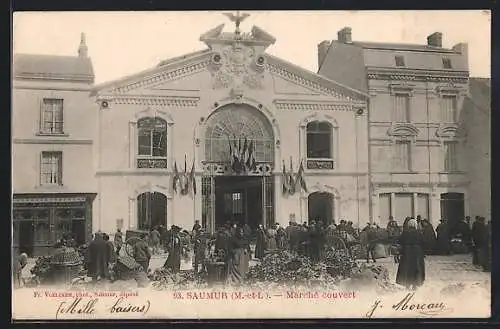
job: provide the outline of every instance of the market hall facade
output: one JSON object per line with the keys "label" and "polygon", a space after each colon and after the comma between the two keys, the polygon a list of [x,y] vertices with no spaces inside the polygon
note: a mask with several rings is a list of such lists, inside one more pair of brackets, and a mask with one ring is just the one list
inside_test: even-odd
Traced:
{"label": "market hall facade", "polygon": [[117,226],[126,229],[146,229],[159,225],[176,225],[190,230],[196,219],[210,231],[227,222],[247,223],[255,229],[260,223],[267,227],[277,222],[286,226],[290,220],[301,223],[313,217],[326,223],[342,217],[357,223],[369,221],[368,203],[367,94],[340,84],[266,53],[266,49],[276,41],[273,37],[258,27],[253,27],[251,33],[224,33],[220,25],[200,37],[207,49],[163,62],[156,67],[127,78],[97,86],[92,94],[98,104],[97,163],[96,177],[99,192],[96,198],[97,217],[94,228],[113,233]]}

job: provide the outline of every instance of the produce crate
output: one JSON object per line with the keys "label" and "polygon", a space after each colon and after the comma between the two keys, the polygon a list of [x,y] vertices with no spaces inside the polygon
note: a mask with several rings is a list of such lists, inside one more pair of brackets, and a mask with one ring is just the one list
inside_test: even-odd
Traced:
{"label": "produce crate", "polygon": [[227,277],[227,267],[225,263],[226,262],[210,262],[212,263],[207,263],[207,275],[208,273],[207,281],[209,284],[212,283],[221,283],[225,281]]}
{"label": "produce crate", "polygon": [[75,263],[77,264],[70,265],[54,264],[53,267],[52,277],[53,283],[60,284],[71,284],[72,280],[78,277],[81,271],[82,267],[81,263]]}

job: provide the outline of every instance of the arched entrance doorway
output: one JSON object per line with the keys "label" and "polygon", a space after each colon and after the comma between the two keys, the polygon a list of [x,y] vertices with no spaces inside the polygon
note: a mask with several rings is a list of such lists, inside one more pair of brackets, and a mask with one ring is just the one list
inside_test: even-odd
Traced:
{"label": "arched entrance doorway", "polygon": [[308,220],[320,221],[326,225],[328,225],[334,221],[334,197],[332,194],[325,192],[313,192],[308,197]]}
{"label": "arched entrance doorway", "polygon": [[273,129],[268,119],[260,110],[247,104],[228,104],[215,111],[205,122],[204,145],[204,175],[202,179],[202,225],[212,232],[218,227],[229,222],[235,222],[241,225],[247,224],[252,228],[256,228],[261,223],[267,226],[274,224],[274,181],[272,175],[274,159],[274,138]]}
{"label": "arched entrance doorway", "polygon": [[138,223],[137,227],[141,230],[149,230],[160,225],[167,227],[167,197],[161,193],[157,192],[147,192],[140,194],[137,198]]}
{"label": "arched entrance doorway", "polygon": [[441,193],[441,219],[447,219],[450,224],[452,228],[457,224],[457,222],[465,218],[465,198],[463,193]]}

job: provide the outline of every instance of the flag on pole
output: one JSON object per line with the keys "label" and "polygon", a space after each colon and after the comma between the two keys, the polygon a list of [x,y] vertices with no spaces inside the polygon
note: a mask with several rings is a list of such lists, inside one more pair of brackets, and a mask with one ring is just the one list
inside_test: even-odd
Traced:
{"label": "flag on pole", "polygon": [[244,138],[243,148],[241,153],[241,157],[240,157],[242,164],[244,164],[246,160],[245,159],[248,146],[248,141],[246,135]]}
{"label": "flag on pole", "polygon": [[172,185],[174,192],[177,192],[177,182],[179,179],[179,174],[176,162],[175,160],[174,165],[174,172]]}
{"label": "flag on pole", "polygon": [[247,159],[245,163],[247,168],[250,169],[251,169],[252,164],[253,148],[253,140],[250,140],[248,148],[248,155]]}
{"label": "flag on pole", "polygon": [[284,194],[288,193],[289,189],[289,181],[288,176],[286,172],[285,162],[283,159],[283,168],[282,166],[283,176],[282,186],[283,194]]}
{"label": "flag on pole", "polygon": [[301,159],[301,161],[297,175],[296,180],[297,183],[298,181],[302,189],[306,192],[308,192],[306,184],[304,177],[304,171],[303,162]]}
{"label": "flag on pole", "polygon": [[289,192],[292,196],[295,192],[295,187],[296,183],[293,176],[293,168],[292,157],[290,157],[290,172],[288,176],[289,176]]}
{"label": "flag on pole", "polygon": [[193,162],[190,174],[190,182],[191,180],[194,195],[196,195],[197,192],[196,187],[195,170],[195,161],[193,158]]}

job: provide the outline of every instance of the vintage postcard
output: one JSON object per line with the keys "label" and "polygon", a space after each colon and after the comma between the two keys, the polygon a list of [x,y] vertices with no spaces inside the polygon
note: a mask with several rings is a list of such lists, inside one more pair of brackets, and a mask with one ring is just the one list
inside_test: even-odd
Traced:
{"label": "vintage postcard", "polygon": [[16,12],[13,21],[13,93],[12,316],[14,320],[122,319],[383,318],[485,318],[490,316],[490,208],[490,11],[445,11],[161,12]]}

